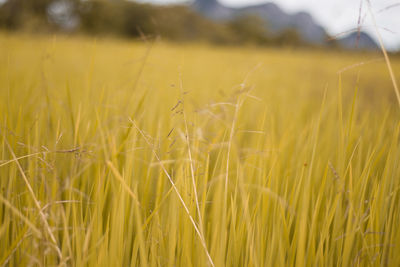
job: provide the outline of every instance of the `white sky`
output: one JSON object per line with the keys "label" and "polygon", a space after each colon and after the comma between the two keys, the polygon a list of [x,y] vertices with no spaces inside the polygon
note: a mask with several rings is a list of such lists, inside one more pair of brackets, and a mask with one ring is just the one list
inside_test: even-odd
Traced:
{"label": "white sky", "polygon": [[[318,23],[322,25],[330,34],[334,36],[350,30],[356,28],[359,15],[360,5],[360,0],[219,0],[223,5],[234,7],[238,7],[252,4],[256,4],[268,2],[274,2],[284,10],[289,13],[301,11],[306,11],[310,13]],[[387,48],[392,50],[396,50],[400,48],[400,0],[370,0],[377,24],[379,26],[381,35]],[[362,0],[362,14],[367,16],[363,24],[364,30],[371,34],[376,39],[375,29],[369,14],[367,0]],[[157,3],[161,4],[175,2],[188,2],[188,0],[140,0],[143,1]],[[381,9],[387,9],[384,11]]]}

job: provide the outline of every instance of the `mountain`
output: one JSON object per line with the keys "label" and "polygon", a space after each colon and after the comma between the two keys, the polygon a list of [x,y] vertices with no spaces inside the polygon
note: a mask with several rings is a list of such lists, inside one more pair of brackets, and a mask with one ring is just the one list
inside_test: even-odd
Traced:
{"label": "mountain", "polygon": [[[195,0],[192,7],[195,11],[206,17],[215,21],[226,21],[231,20],[237,17],[250,15],[259,17],[264,21],[266,29],[273,34],[278,34],[289,29],[295,29],[300,35],[303,40],[311,44],[323,45],[327,43],[328,35],[323,27],[316,23],[310,14],[306,12],[298,12],[293,14],[289,14],[285,12],[277,5],[271,2],[267,3],[237,8],[226,7],[216,0]],[[360,36],[358,48],[356,47],[357,33],[349,35],[337,40],[339,44],[348,49],[375,49],[377,46],[376,42],[367,34],[362,32]]]}
{"label": "mountain", "polygon": [[380,49],[378,45],[367,33],[363,32],[357,33],[359,32],[353,32],[342,38],[338,39],[338,42],[340,46],[347,49],[354,50],[358,49],[365,50],[375,50]]}
{"label": "mountain", "polygon": [[210,19],[218,21],[228,20],[233,18],[236,11],[236,9],[227,7],[221,4],[216,0],[195,0],[192,6],[193,9],[202,15]]}
{"label": "mountain", "polygon": [[224,6],[216,0],[195,0],[192,6],[193,9],[207,18],[217,21],[224,21],[234,19],[235,17],[252,15],[260,17],[265,23],[266,28],[273,33],[279,33],[288,29],[294,29],[298,31],[304,40],[304,41],[315,44],[321,44],[325,43],[327,35],[324,29],[314,21],[310,14],[304,12],[300,12],[293,14],[286,14],[280,7],[273,3],[267,3],[239,8],[232,8]]}

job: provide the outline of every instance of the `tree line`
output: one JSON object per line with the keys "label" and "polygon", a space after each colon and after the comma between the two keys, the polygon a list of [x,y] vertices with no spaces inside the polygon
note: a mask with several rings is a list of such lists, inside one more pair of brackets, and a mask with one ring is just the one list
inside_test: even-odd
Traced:
{"label": "tree line", "polygon": [[293,28],[277,34],[272,34],[265,26],[265,22],[255,16],[240,16],[228,21],[222,22],[212,21],[198,14],[187,6],[183,5],[168,5],[162,6],[146,4],[123,0],[6,0],[0,7],[0,28],[8,30],[20,30],[34,32],[62,32],[83,33],[93,35],[112,35],[133,38],[153,37],[176,41],[206,41],[219,44],[246,44],[269,45],[307,45]]}

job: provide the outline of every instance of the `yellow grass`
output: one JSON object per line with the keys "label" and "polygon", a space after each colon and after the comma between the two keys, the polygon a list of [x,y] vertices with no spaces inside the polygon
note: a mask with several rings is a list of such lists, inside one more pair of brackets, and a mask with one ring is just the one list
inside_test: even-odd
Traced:
{"label": "yellow grass", "polygon": [[[37,37],[1,33],[0,41],[0,265],[11,266],[365,266],[400,266],[400,111],[384,57],[378,53],[374,54],[303,50],[217,47],[189,44],[145,43],[60,36]],[[400,59],[392,58],[393,75],[399,80]]]}

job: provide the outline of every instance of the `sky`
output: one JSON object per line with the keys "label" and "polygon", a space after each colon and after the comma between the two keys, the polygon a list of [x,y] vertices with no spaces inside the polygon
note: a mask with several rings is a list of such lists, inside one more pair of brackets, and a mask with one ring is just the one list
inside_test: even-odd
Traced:
{"label": "sky", "polygon": [[[363,18],[364,16],[363,29],[377,40],[376,29],[370,15],[368,2],[366,0],[219,0],[222,4],[232,7],[239,7],[254,4],[258,4],[267,2],[271,2],[275,3],[288,13],[292,13],[300,11],[305,11],[311,14],[316,21],[327,30],[330,35],[334,36],[342,34],[351,30],[357,28],[360,11],[360,3],[362,1],[361,12]],[[400,50],[400,0],[370,0],[371,5],[371,9],[373,13],[381,35],[386,47],[391,50]],[[177,3],[187,3],[189,0],[141,0],[143,1],[157,3],[161,4],[174,2]]]}

